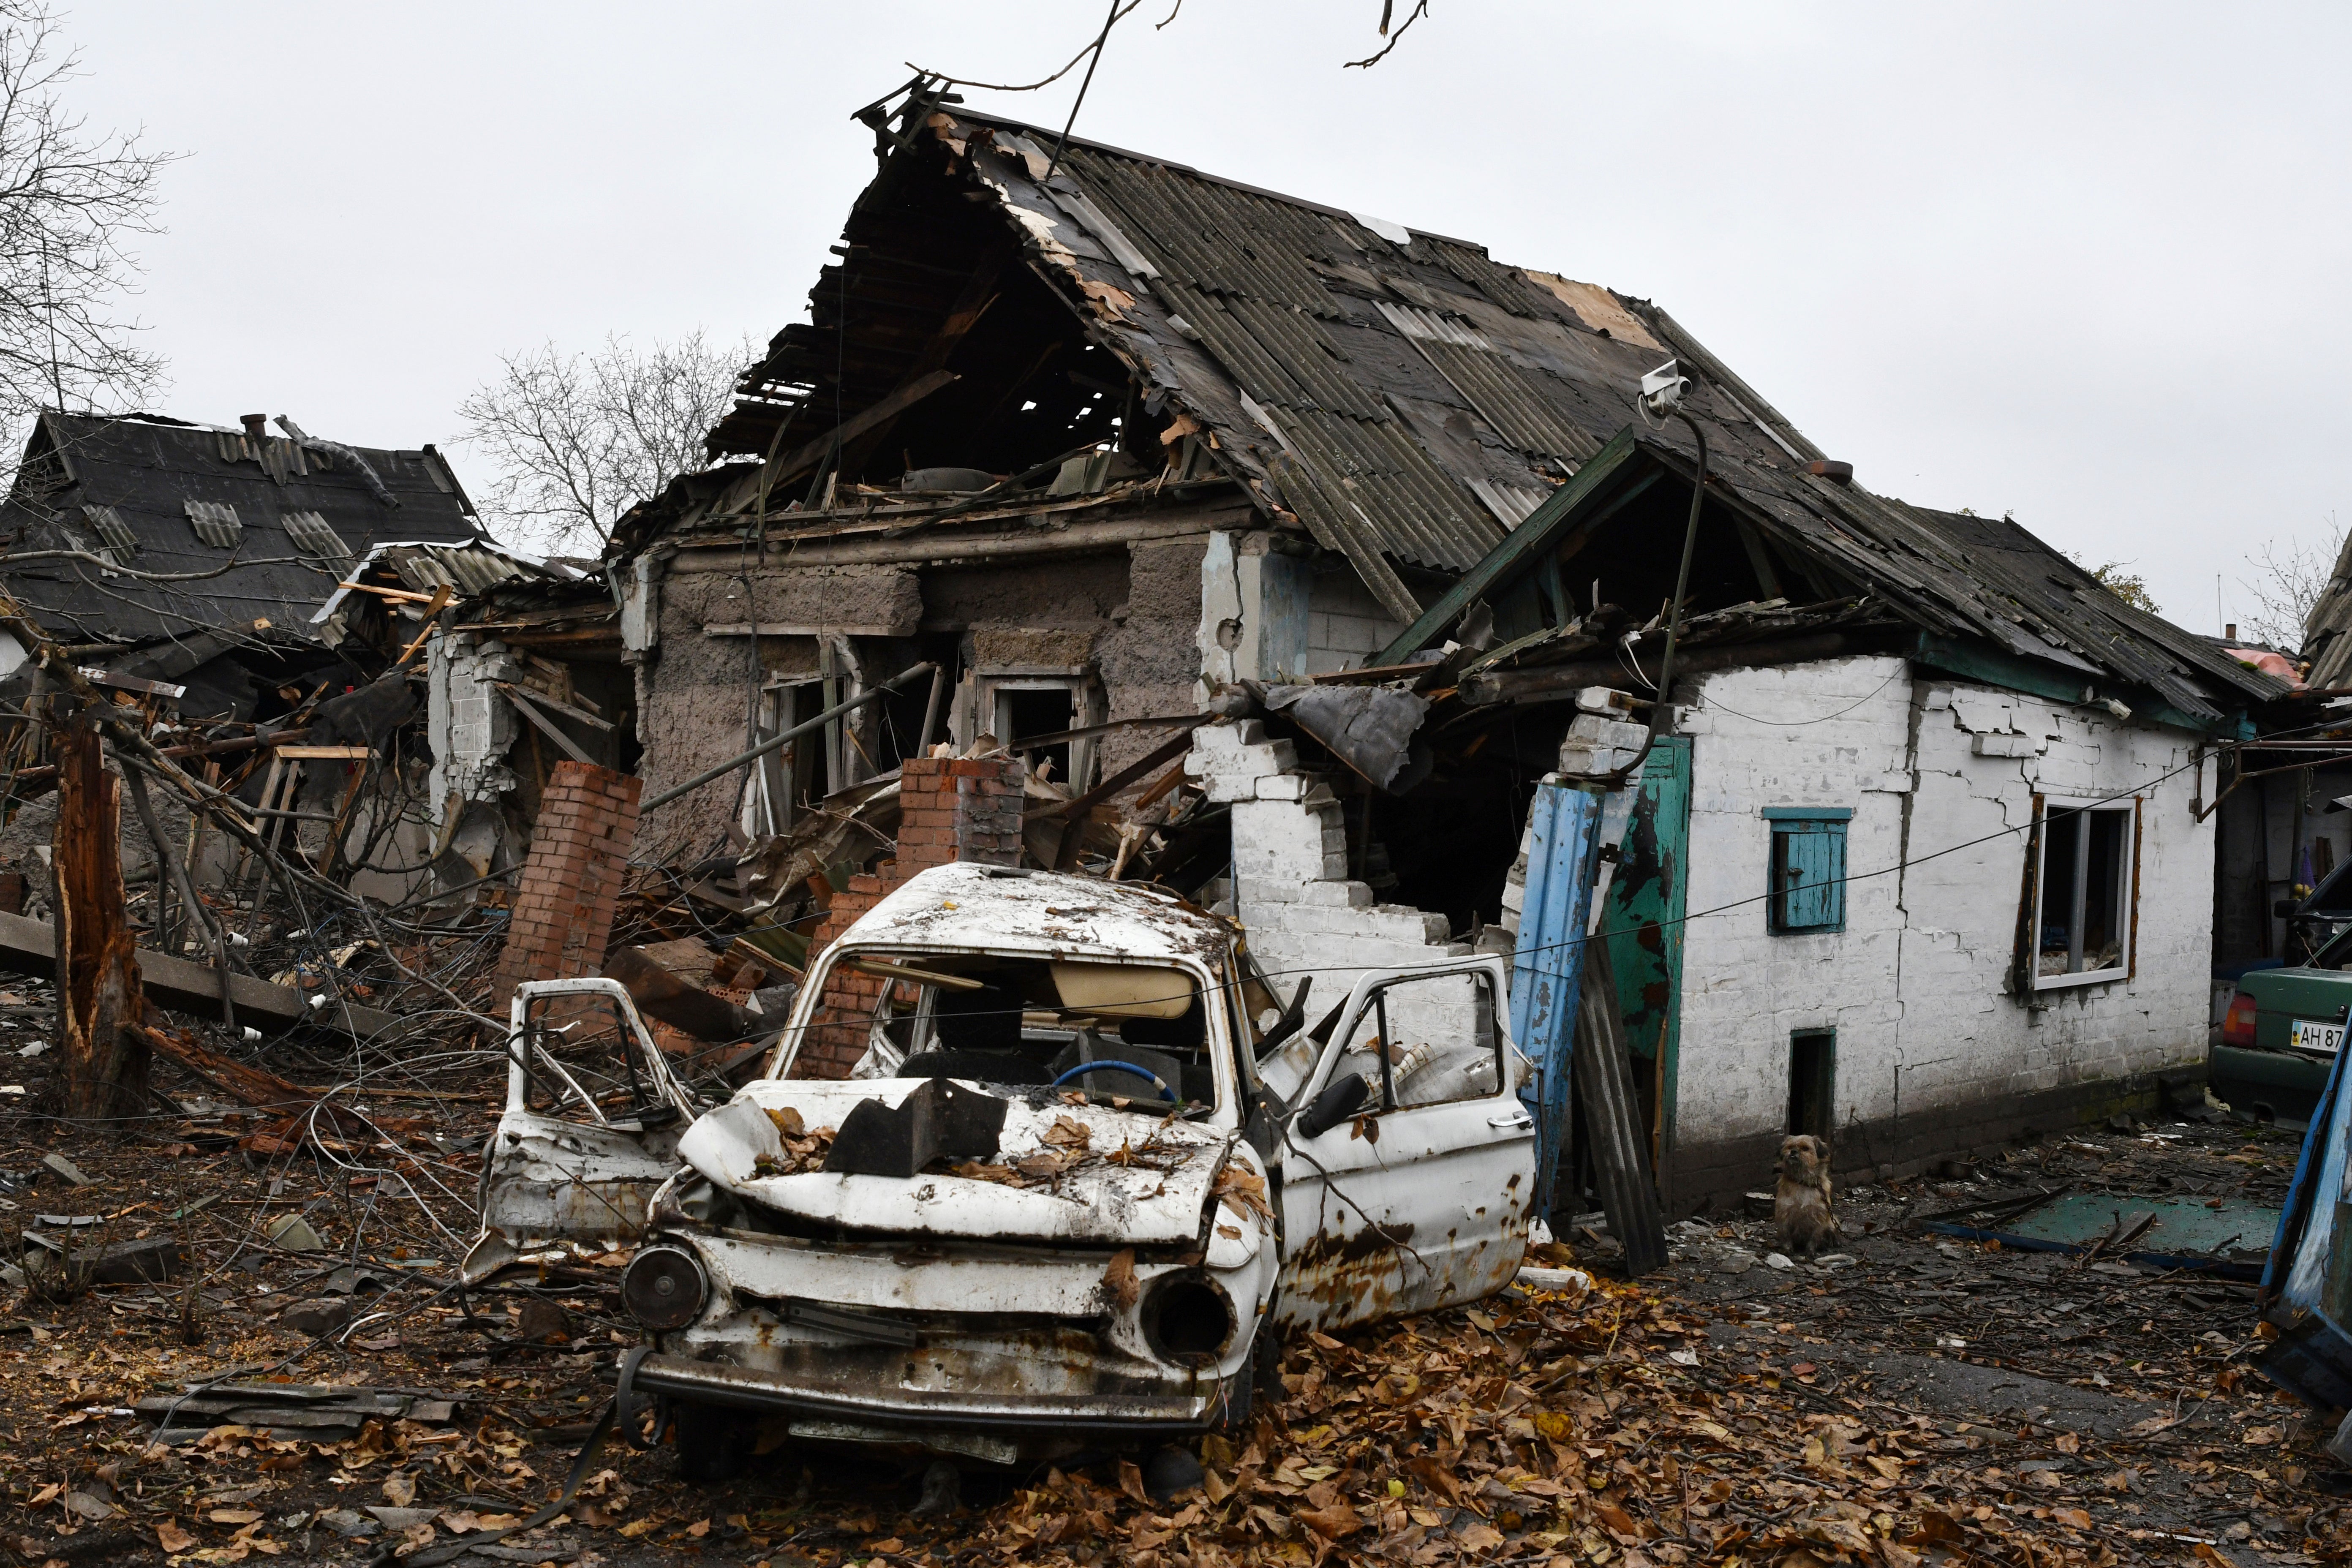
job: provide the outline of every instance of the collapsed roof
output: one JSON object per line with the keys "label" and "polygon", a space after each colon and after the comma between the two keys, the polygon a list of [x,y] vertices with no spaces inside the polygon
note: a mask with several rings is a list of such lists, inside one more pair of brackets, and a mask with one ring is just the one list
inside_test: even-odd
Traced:
{"label": "collapsed roof", "polygon": [[38,625],[80,644],[133,645],[220,630],[270,640],[315,638],[314,614],[359,560],[384,542],[487,546],[469,500],[438,452],[359,448],[305,436],[268,437],[254,419],[243,432],[147,415],[105,417],[49,412],[37,421],[11,493],[0,506],[0,582]]}
{"label": "collapsed roof", "polygon": [[[1867,595],[1928,636],[1990,648],[1995,671],[2028,666],[2042,687],[2124,687],[2205,728],[2284,689],[2191,634],[2127,605],[2015,522],[1927,510],[1869,492],[1657,306],[1593,285],[1496,262],[1480,246],[1223,180],[1171,162],[1079,141],[972,113],[933,93],[867,119],[883,161],[811,295],[812,321],[779,332],[707,441],[711,456],[761,458],[769,483],[826,468],[851,481],[936,464],[1013,471],[1090,439],[1193,474],[1195,458],[1242,486],[1260,513],[1343,555],[1393,616],[1433,637],[1465,603],[1444,585],[1513,555],[1517,532],[1537,511],[1557,542],[1616,516],[1625,541],[1609,563],[1643,593],[1678,538],[1646,525],[1686,505],[1694,445],[1680,425],[1644,429],[1633,394],[1641,375],[1672,358],[1692,382],[1683,408],[1706,427],[1711,553],[1730,563],[1716,605],[1780,595],[1776,577],[1823,602]],[[720,469],[704,488],[722,513],[760,464]],[[617,538],[632,545],[678,515],[676,489],[668,508],[646,509]],[[1639,509],[1626,508],[1625,487],[1669,473]]]}

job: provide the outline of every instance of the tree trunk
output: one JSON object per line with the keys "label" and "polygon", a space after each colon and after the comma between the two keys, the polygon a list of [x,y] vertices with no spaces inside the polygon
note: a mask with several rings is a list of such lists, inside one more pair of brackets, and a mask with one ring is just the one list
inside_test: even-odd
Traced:
{"label": "tree trunk", "polygon": [[65,1114],[77,1118],[128,1118],[147,1113],[152,1053],[146,1039],[132,1027],[142,1019],[143,1007],[135,940],[128,927],[121,862],[120,779],[103,768],[97,727],[87,715],[78,714],[65,723],[58,736],[59,802],[53,843],[53,880],[56,892],[58,1042],[66,1068]]}

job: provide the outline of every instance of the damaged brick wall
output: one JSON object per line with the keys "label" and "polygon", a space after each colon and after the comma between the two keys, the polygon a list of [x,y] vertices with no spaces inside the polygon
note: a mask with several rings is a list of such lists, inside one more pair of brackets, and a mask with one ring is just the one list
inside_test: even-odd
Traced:
{"label": "damaged brick wall", "polygon": [[[705,627],[749,625],[829,626],[858,637],[874,670],[892,674],[920,657],[909,640],[922,610],[915,574],[906,568],[755,568],[740,574],[738,555],[695,552],[672,562],[660,587],[657,655],[645,668],[639,721],[646,748],[640,767],[649,794],[656,794],[744,750],[751,689],[782,677],[814,674],[819,667],[815,637],[710,634]],[[686,864],[719,849],[742,793],[743,774],[737,771],[663,807],[644,825],[641,858],[662,864]],[[888,639],[867,639],[875,632],[891,632]]]}
{"label": "damaged brick wall", "polygon": [[[908,761],[901,773],[901,821],[896,859],[885,863],[880,875],[858,874],[836,896],[811,942],[813,958],[883,898],[921,870],[961,859],[1011,866],[1018,862],[1024,770],[1018,757],[1001,756],[983,759],[927,758]],[[845,1078],[867,1047],[864,1020],[871,1015],[885,983],[870,976],[838,973],[830,983],[820,1019],[845,1022],[821,1022],[812,1027],[794,1065],[795,1077]]]}
{"label": "damaged brick wall", "polygon": [[546,786],[528,859],[525,863],[496,981],[496,995],[504,999],[522,982],[593,974],[601,968],[628,856],[635,835],[642,780],[612,770],[567,760],[557,763]]}
{"label": "damaged brick wall", "polygon": [[[885,862],[880,875],[857,874],[836,896],[812,940],[811,961],[859,918],[919,871],[960,860],[1011,866],[1019,861],[1024,770],[1019,758],[1003,755],[977,759],[940,757],[909,759],[901,773],[901,818],[895,860]],[[866,1048],[866,1025],[886,983],[875,977],[836,971],[828,984],[824,1005],[795,1059],[793,1077],[845,1079]]]}

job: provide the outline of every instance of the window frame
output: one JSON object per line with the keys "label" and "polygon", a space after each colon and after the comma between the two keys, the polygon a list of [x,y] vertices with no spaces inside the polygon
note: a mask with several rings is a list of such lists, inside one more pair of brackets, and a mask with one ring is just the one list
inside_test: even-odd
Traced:
{"label": "window frame", "polygon": [[[1108,703],[1097,668],[1090,665],[1067,667],[1027,666],[982,666],[974,671],[975,701],[972,721],[976,731],[995,734],[1003,749],[1019,753],[1024,747],[1003,731],[1002,695],[1020,691],[1055,691],[1069,695],[1074,730],[1103,724],[1108,719]],[[1097,736],[1068,742],[1069,776],[1053,781],[1079,794],[1097,783],[1100,742]],[[965,745],[972,737],[961,737]]]}
{"label": "window frame", "polygon": [[[1352,1119],[1374,1119],[1491,1100],[1507,1092],[1512,1081],[1509,1055],[1517,1045],[1508,1038],[1507,988],[1484,965],[1455,967],[1414,967],[1378,973],[1360,983],[1365,988],[1360,1005],[1352,994],[1339,1005],[1331,1034],[1318,1042],[1318,1059],[1298,1092],[1298,1106],[1309,1104],[1334,1079],[1352,1040],[1368,1022],[1372,1023],[1383,1047],[1377,1053],[1381,1081],[1371,1085],[1372,1099]],[[1401,1102],[1396,1099],[1394,1064],[1390,1055],[1391,1034],[1386,1016],[1386,993],[1402,985],[1436,982],[1468,976],[1483,1007],[1493,1050],[1494,1088],[1482,1094],[1441,1100]]]}
{"label": "window frame", "polygon": [[[2078,797],[2035,793],[2032,797],[2032,827],[2030,842],[2024,950],[2021,961],[2032,993],[2128,980],[2136,975],[2141,840],[2145,797],[2102,795]],[[2118,963],[2105,968],[2045,975],[2039,972],[2048,843],[2047,820],[2053,806],[2061,812],[2078,811],[2085,817],[2101,814],[2126,816],[2128,825],[2121,838],[2123,861],[2116,875],[2118,892]],[[2069,929],[2080,929],[2087,901],[2086,879],[2080,874],[2089,859],[2089,834],[2077,834],[2075,894]]]}
{"label": "window frame", "polygon": [[[1769,930],[1775,935],[1813,935],[1843,933],[1846,926],[1846,852],[1853,806],[1767,806],[1762,813],[1768,827],[1766,912]],[[1780,885],[1785,841],[1815,835],[1834,843],[1834,869],[1823,885],[1830,915],[1822,921],[1795,925],[1788,920],[1788,904],[1794,889]]]}

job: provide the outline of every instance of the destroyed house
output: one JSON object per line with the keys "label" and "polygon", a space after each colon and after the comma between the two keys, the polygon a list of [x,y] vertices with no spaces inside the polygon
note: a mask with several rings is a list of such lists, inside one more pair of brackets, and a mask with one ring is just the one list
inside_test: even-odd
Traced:
{"label": "destroyed house", "polygon": [[[1652,303],[1492,258],[1481,247],[997,120],[921,96],[870,114],[880,166],[810,296],[811,320],[780,332],[709,441],[719,467],[681,479],[624,520],[613,560],[650,800],[781,730],[928,661],[946,671],[940,711],[917,679],[824,730],[649,812],[637,855],[682,863],[761,839],[937,740],[1028,756],[1031,818],[1075,797],[1089,836],[1028,836],[1033,858],[1151,878],[1235,913],[1278,990],[1312,979],[1317,1014],[1368,969],[1517,942],[1529,803],[1547,776],[1606,775],[1640,759],[1638,804],[1597,925],[1660,1187],[1677,1209],[1767,1184],[1772,1150],[1792,1130],[1830,1135],[1840,1168],[1889,1170],[2137,1105],[2202,1072],[2212,902],[2211,757],[2282,685],[2126,604],[2014,522],[1925,510],[1874,492]],[[1654,689],[1697,462],[1688,426],[1639,411],[1637,383],[1671,360],[1688,383],[1680,409],[1706,432],[1704,489],[1675,689]],[[1136,768],[1186,714],[1200,719],[1181,789]],[[1659,697],[1672,698],[1654,747],[1642,746]]]}
{"label": "destroyed house", "polygon": [[[278,709],[267,688],[331,668],[352,679],[373,675],[373,658],[339,657],[335,648],[350,635],[396,647],[416,633],[397,634],[399,598],[346,593],[338,586],[388,546],[462,551],[488,545],[462,488],[437,451],[359,448],[299,433],[272,436],[257,415],[237,430],[145,415],[103,417],[47,411],[37,419],[0,515],[0,585],[48,637],[80,649],[92,664],[188,688],[182,717],[248,719]],[[25,650],[0,647],[0,660],[12,669]],[[330,599],[352,601],[341,615],[320,615]]]}

